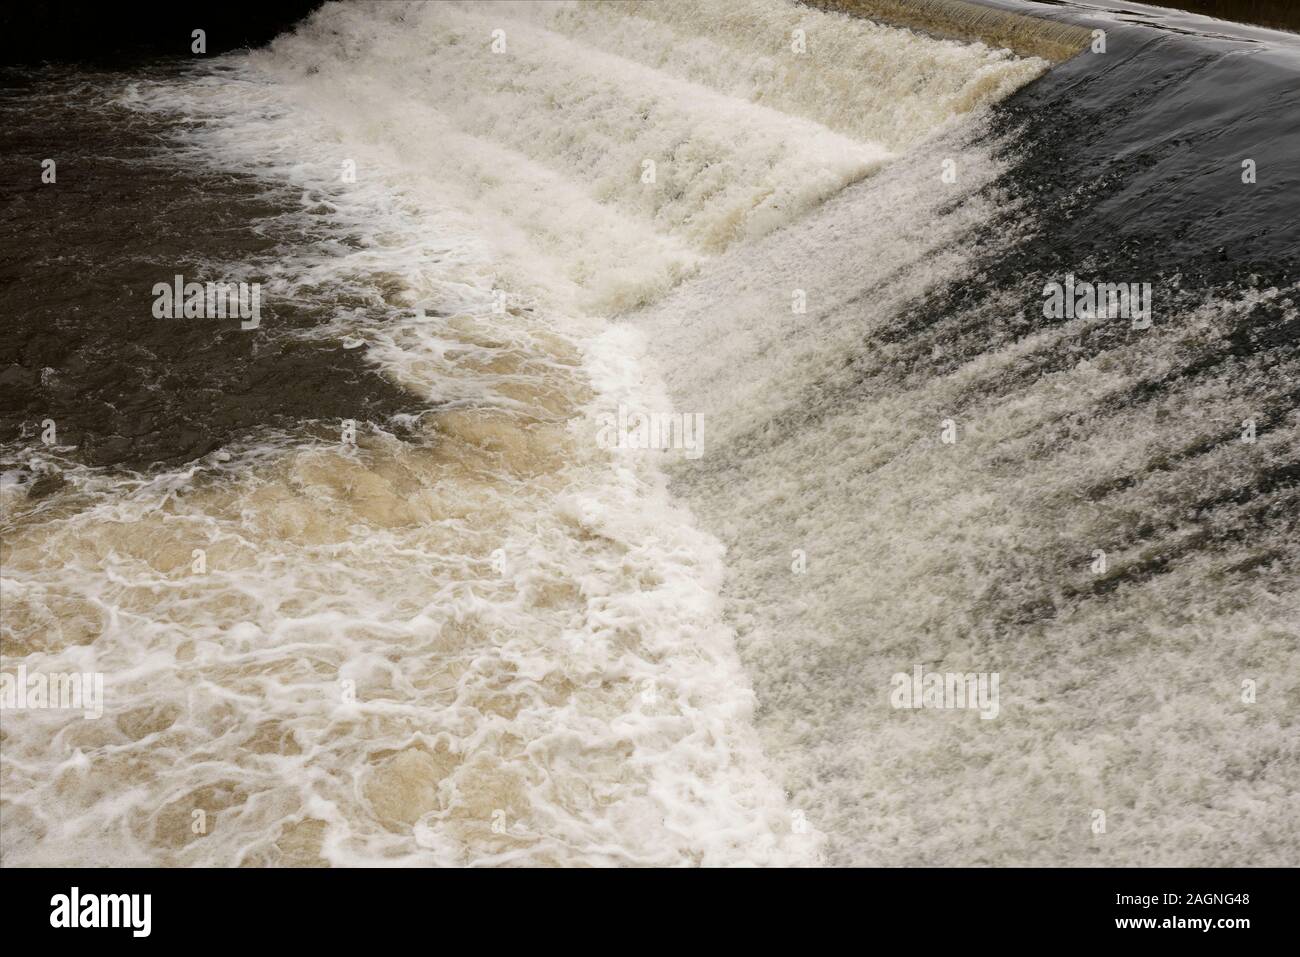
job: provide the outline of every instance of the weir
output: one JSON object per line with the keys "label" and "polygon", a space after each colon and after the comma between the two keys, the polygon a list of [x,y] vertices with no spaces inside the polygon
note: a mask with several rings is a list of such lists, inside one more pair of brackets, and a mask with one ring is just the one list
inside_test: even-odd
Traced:
{"label": "weir", "polygon": [[[183,468],[122,476],[22,449],[62,468],[67,485],[40,499],[1,485],[7,499],[5,655],[69,670],[90,644],[114,691],[104,722],[43,708],[5,721],[5,861],[26,865],[87,859],[186,865],[1287,864],[1299,842],[1294,814],[1300,547],[1297,98],[1294,50],[1266,38],[1246,41],[1083,13],[1073,28],[956,3],[866,4],[882,22],[777,0],[651,3],[331,3],[266,50],[120,88],[112,103],[161,125],[175,165],[277,185],[302,203],[273,214],[295,238],[277,246],[267,303],[317,303],[329,320],[288,334],[361,357],[413,399],[404,430],[354,399],[254,432]],[[891,707],[892,678],[926,672],[990,677],[988,709]],[[1150,284],[1150,323],[1096,309],[1044,316],[1044,288],[1069,276],[1098,289]],[[690,452],[619,448],[648,413]],[[1068,56],[1096,24],[1108,29],[1107,53]],[[92,757],[75,781],[53,740]],[[193,809],[219,814],[219,827],[193,832]],[[339,419],[357,420],[355,442],[338,442]]]}
{"label": "weir", "polygon": [[801,0],[810,6],[852,14],[897,27],[919,30],[933,36],[969,42],[977,40],[991,47],[1010,49],[1023,56],[1039,57],[1054,62],[1066,60],[1084,50],[1092,40],[1090,31],[1079,26],[992,8],[961,0]]}
{"label": "weir", "polygon": [[[1283,37],[1272,45],[1106,21],[1108,53],[1075,56],[966,124],[941,131],[783,230],[721,257],[636,317],[676,405],[710,415],[710,447],[698,463],[671,465],[672,487],[728,548],[728,614],[759,701],[757,723],[795,804],[828,836],[828,860],[842,864],[1284,864],[1296,832],[1262,796],[1292,790],[1295,771],[1272,759],[1296,732],[1284,702],[1243,696],[1252,660],[1300,673],[1294,639],[1300,498],[1294,383],[1300,371],[1296,275],[1296,56]],[[984,723],[956,713],[882,710],[889,678],[920,660],[938,671],[1001,673],[999,717]],[[1150,283],[1154,305],[1149,324],[1101,314],[1064,321],[1043,316],[1043,287],[1069,273],[1091,283]],[[1267,192],[1240,175],[1247,156],[1277,177]],[[1111,838],[1098,841],[1087,826],[1090,809],[1110,809]],[[806,291],[807,315],[789,315],[789,289]],[[807,553],[806,573],[790,574],[791,549]],[[940,178],[945,157],[959,173],[950,185]],[[1149,701],[1153,674],[1164,689],[1158,706]],[[1261,750],[1243,760],[1242,733]],[[972,9],[917,3],[909,9]]]}

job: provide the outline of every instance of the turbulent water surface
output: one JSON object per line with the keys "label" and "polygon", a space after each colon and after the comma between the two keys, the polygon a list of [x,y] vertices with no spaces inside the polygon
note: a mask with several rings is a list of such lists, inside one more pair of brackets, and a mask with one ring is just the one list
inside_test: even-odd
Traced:
{"label": "turbulent water surface", "polygon": [[[777,0],[651,3],[331,4],[260,52],[125,71],[32,70],[6,76],[4,153],[15,188],[6,199],[3,358],[3,669],[105,675],[103,718],[46,708],[4,714],[0,846],[6,864],[1293,864],[1297,845],[1298,567],[1297,275],[1300,108],[1296,42],[1272,31],[1064,4],[996,3],[1107,33],[1107,48],[1060,62]],[[263,284],[263,321],[152,318],[150,288],[177,275]],[[891,676],[915,668],[1000,675],[999,714],[891,708]],[[1152,285],[1152,320],[1044,317],[1043,286],[1066,277]],[[597,437],[617,408],[703,417],[701,454],[612,449]],[[38,183],[53,109],[80,140],[52,186]]]}

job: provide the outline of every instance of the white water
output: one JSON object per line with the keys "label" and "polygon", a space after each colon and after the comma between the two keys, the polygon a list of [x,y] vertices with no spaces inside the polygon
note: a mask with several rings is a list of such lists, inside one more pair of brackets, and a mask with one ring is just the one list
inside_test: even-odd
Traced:
{"label": "white water", "polygon": [[[1043,280],[1021,276],[969,310],[923,298],[948,283],[989,286],[971,264],[977,229],[1000,210],[1018,225],[982,239],[984,251],[1051,227],[986,188],[1004,164],[960,129],[927,143],[928,155],[958,157],[959,182],[945,186],[900,162],[782,231],[723,257],[635,318],[676,408],[706,412],[710,448],[699,461],[671,465],[672,487],[727,547],[729,618],[760,702],[759,733],[793,800],[828,838],[827,863],[867,865],[1287,865],[1297,842],[1295,676],[1300,673],[1300,581],[1294,576],[1294,503],[1283,493],[1236,497],[1300,456],[1294,416],[1266,425],[1260,409],[1287,406],[1300,363],[1283,345],[1226,360],[1209,376],[1179,381],[1196,356],[1230,354],[1229,337],[1252,307],[1269,302],[1294,321],[1299,288],[1256,288],[1159,313],[1153,328],[1089,359],[1080,342],[1088,328],[1125,319],[1074,319],[1021,338],[1007,333]],[[986,722],[973,710],[908,710],[891,707],[892,675],[926,672],[998,673],[1001,680],[999,716]],[[1091,595],[1096,550],[1105,551],[1110,573],[1168,561],[1163,573],[1123,582],[1109,595]],[[1246,419],[1261,423],[1253,444],[1238,438]],[[806,294],[807,314],[791,312],[794,289]],[[949,421],[957,441],[942,441]]]}
{"label": "white water", "polygon": [[[946,242],[989,213],[978,198],[943,218],[932,212],[944,197],[898,177],[865,208],[842,192],[936,135],[963,139],[987,105],[1037,75],[1045,64],[763,0],[703,5],[333,5],[266,52],[228,60],[207,76],[128,90],[131,105],[201,120],[176,157],[302,185],[304,233],[324,237],[283,262],[266,295],[307,296],[320,287],[349,287],[370,306],[316,333],[366,344],[384,369],[431,406],[417,425],[432,441],[411,446],[363,423],[357,447],[270,435],[180,473],[126,480],[76,469],[70,490],[36,508],[7,489],[5,669],[105,672],[108,710],[98,722],[47,710],[5,716],[3,853],[9,864],[812,864],[822,858],[816,788],[770,762],[753,722],[753,696],[723,604],[723,548],[667,490],[659,455],[617,455],[596,445],[597,417],[618,405],[708,412],[710,450],[788,402],[762,353],[794,330],[764,299],[775,288],[790,302],[780,253],[807,242],[836,256],[804,263],[803,284],[829,297],[850,258],[879,278],[933,257],[878,294],[897,304],[964,264]],[[815,337],[798,337],[785,354],[789,382],[814,374],[858,333],[829,310]],[[703,268],[702,282],[632,325],[608,317],[657,299]],[[725,308],[716,324],[680,326],[708,296]],[[784,724],[769,720],[767,746],[788,760]],[[690,355],[690,384],[664,360],[664,347]],[[774,486],[725,491],[769,506]],[[797,234],[777,232],[841,194]],[[997,168],[970,162],[969,193]],[[790,50],[793,29],[806,30],[808,53]],[[674,393],[642,361],[650,348]],[[206,573],[193,572],[193,549],[206,550]],[[490,49],[495,29],[505,30],[505,52]],[[358,181],[339,181],[349,159]]]}
{"label": "white water", "polygon": [[[796,228],[715,266],[641,317],[677,408],[709,410],[710,450],[699,462],[673,466],[674,488],[727,546],[729,617],[760,701],[759,732],[794,801],[828,837],[828,863],[884,865],[1287,864],[1296,838],[1294,699],[1300,590],[1278,555],[1293,554],[1293,530],[1274,504],[1274,522],[1258,529],[1260,501],[1202,513],[1191,503],[1255,483],[1262,473],[1300,458],[1295,428],[1283,421],[1248,446],[1234,440],[1238,423],[1259,413],[1245,395],[1279,393],[1300,373],[1295,357],[1278,369],[1256,357],[1229,364],[1211,381],[1148,406],[1130,402],[1134,384],[1169,377],[1189,350],[1223,339],[1237,315],[1260,301],[1295,300],[1296,289],[1253,291],[1168,318],[1140,348],[1018,383],[1022,366],[1064,348],[1088,319],[979,355],[945,374],[888,375],[907,349],[878,337],[914,295],[962,266],[933,251],[980,212],[978,199],[911,235],[898,219],[929,215],[935,202],[887,173],[871,188],[835,201]],[[918,712],[891,708],[891,677],[920,665],[927,671],[1001,674],[1000,714],[989,722],[970,710]],[[1173,554],[1168,573],[1118,587],[1114,598],[1087,600],[1097,548],[1115,571]],[[1129,473],[1144,476],[1118,495],[1092,502],[1083,491]],[[992,328],[1019,307],[1007,298],[979,311],[982,328]],[[962,337],[951,321],[930,331],[937,359]],[[790,316],[788,289],[810,289],[809,314]],[[1182,449],[1204,443],[1212,450],[1192,467],[1173,465]],[[747,291],[741,309],[717,309],[719,289]],[[1109,414],[1094,426],[1080,409],[1096,404]],[[892,246],[903,267],[865,253]],[[948,419],[958,428],[955,445],[940,441]],[[1262,690],[1251,704],[1242,699],[1246,679]],[[1098,809],[1107,814],[1105,833],[1092,831]],[[806,572],[794,574],[795,550],[806,555]],[[1251,577],[1232,572],[1264,562]]]}

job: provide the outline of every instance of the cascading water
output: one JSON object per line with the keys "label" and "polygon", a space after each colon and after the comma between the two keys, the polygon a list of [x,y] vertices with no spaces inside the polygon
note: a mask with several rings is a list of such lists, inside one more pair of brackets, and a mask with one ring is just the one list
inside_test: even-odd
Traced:
{"label": "cascading water", "polygon": [[[258,220],[272,247],[251,266],[206,260],[195,268],[262,278],[267,303],[295,303],[326,318],[257,332],[287,350],[343,346],[411,399],[360,405],[355,372],[339,409],[247,433],[186,465],[87,461],[73,443],[44,447],[27,421],[6,442],[3,669],[106,675],[103,719],[41,709],[5,716],[2,846],[7,864],[376,864],[1255,863],[1294,849],[1296,582],[1295,296],[1278,185],[1227,200],[1218,224],[1162,260],[1124,210],[1148,206],[1147,228],[1172,235],[1215,191],[1192,183],[1180,213],[1146,176],[1210,134],[1158,120],[1150,70],[1168,96],[1211,83],[1246,41],[1171,40],[1156,27],[1114,22],[1108,66],[1069,56],[1087,29],[1011,15],[991,20],[1019,53],[777,0],[660,3],[330,4],[262,52],[222,58],[180,75],[120,79],[107,108],[166,142],[165,161],[298,198]],[[1001,675],[998,715],[891,708],[891,676],[917,667]],[[1066,275],[1155,286],[1151,328],[1109,318],[1044,318],[1042,288]],[[700,455],[612,450],[596,437],[616,409],[701,417]],[[1132,136],[1098,169],[1085,146],[1108,108]],[[1279,84],[1294,76],[1294,57],[1282,43],[1260,48]],[[1260,266],[1215,248],[1251,236]],[[1248,134],[1282,103],[1262,103],[1235,133]],[[1088,829],[1095,808],[1109,812],[1106,838]],[[1241,680],[1259,681],[1258,702],[1242,704]]]}

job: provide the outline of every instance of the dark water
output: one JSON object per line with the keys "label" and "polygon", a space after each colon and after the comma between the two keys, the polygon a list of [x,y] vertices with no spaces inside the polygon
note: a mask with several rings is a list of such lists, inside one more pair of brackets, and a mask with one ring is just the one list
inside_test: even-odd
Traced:
{"label": "dark water", "polygon": [[1166,7],[1191,11],[1222,19],[1300,32],[1300,7],[1291,0],[1180,0],[1180,2],[1157,4]]}
{"label": "dark water", "polygon": [[[1081,53],[1007,101],[996,110],[994,134],[1012,137],[1013,168],[997,185],[1032,206],[1041,229],[1028,241],[986,263],[987,283],[944,293],[944,309],[967,308],[996,290],[1024,288],[1023,320],[980,330],[969,349],[978,351],[998,338],[1013,339],[1044,327],[1040,289],[1023,277],[1074,274],[1087,279],[1128,276],[1152,282],[1168,316],[1209,295],[1291,284],[1300,276],[1300,45],[1268,47],[1251,41],[1192,37],[1164,31],[1116,27],[1113,23],[1076,16],[1071,21],[1112,28],[1106,54]],[[1213,355],[1188,356],[1187,375],[1212,374],[1217,363],[1262,351],[1284,357],[1300,343],[1294,318],[1284,319],[1285,302],[1259,307]],[[1079,354],[1125,344],[1126,331],[1113,327],[1098,333],[1112,338],[1080,343],[1082,352],[1042,358],[1042,365],[1024,372],[1029,377],[1078,359]],[[1283,380],[1266,404],[1274,421],[1294,406],[1295,391]],[[1243,182],[1242,161],[1255,161],[1257,181]],[[1006,227],[1005,222],[989,226],[990,233]]]}
{"label": "dark water", "polygon": [[36,64],[47,62],[114,64],[135,64],[152,57],[193,56],[193,30],[204,29],[205,55],[261,46],[321,5],[322,0],[262,0],[258,3],[230,2],[223,0],[136,0],[130,3],[106,3],[99,0],[59,0],[55,2],[14,2],[0,7],[0,64]]}
{"label": "dark water", "polygon": [[[1039,229],[1029,238],[983,263],[980,284],[945,287],[884,335],[903,348],[888,368],[868,359],[856,382],[904,381],[911,374],[949,375],[968,362],[1052,327],[1042,313],[1042,283],[1068,273],[1097,283],[1118,276],[1152,283],[1157,320],[1183,325],[1201,302],[1232,300],[1253,290],[1282,289],[1291,293],[1232,313],[1232,327],[1213,340],[1186,343],[1175,363],[1131,381],[1127,394],[1072,413],[1035,441],[1042,454],[1113,416],[1148,408],[1157,431],[1161,406],[1229,381],[1234,399],[1253,412],[1258,428],[1289,434],[1300,400],[1294,364],[1300,353],[1300,319],[1294,285],[1300,277],[1300,43],[1268,46],[1248,40],[1215,39],[1072,18],[1073,22],[1110,27],[1107,53],[1084,52],[1009,99],[997,111],[994,134],[1009,137],[1012,168],[996,185],[1031,208]],[[1248,476],[1211,465],[1214,451],[1238,439],[1242,424],[1207,400],[1202,414],[1221,426],[1149,461],[1153,471],[1184,476],[1193,492],[1174,515],[1090,532],[1091,540],[1121,537],[1152,544],[1150,556],[1078,589],[1045,566],[1034,574],[1043,585],[1040,596],[1005,610],[1010,619],[1025,621],[1052,615],[1074,599],[1111,593],[1121,582],[1143,580],[1174,569],[1181,558],[1237,543],[1275,543],[1223,570],[1241,583],[1296,575],[1300,534],[1300,463],[1293,450]],[[1099,326],[1061,348],[1031,352],[995,388],[1006,396],[1082,362],[1145,348],[1140,333],[1121,322]],[[1151,477],[1146,471],[1119,472],[1074,493],[1104,513],[1110,503]],[[1007,290],[1023,290],[1022,308],[1005,315],[1005,301],[989,306]],[[989,237],[1014,225],[1011,214],[986,228]],[[1257,181],[1242,182],[1244,159],[1256,162]],[[985,383],[967,397],[974,405],[989,400]],[[918,329],[916,315],[933,325]]]}
{"label": "dark water", "polygon": [[[302,195],[236,174],[218,175],[179,161],[172,151],[184,123],[114,105],[128,81],[178,75],[187,65],[166,62],[125,71],[62,67],[5,71],[0,100],[0,179],[4,183],[0,229],[0,309],[7,318],[0,332],[0,443],[35,441],[46,418],[56,421],[59,444],[76,446],[73,460],[100,466],[180,465],[264,429],[295,428],[305,420],[326,420],[335,432],[338,418],[384,421],[413,402],[367,363],[364,349],[297,335],[330,318],[336,309],[364,309],[375,304],[328,290],[291,300],[263,298],[261,328],[245,331],[237,319],[155,319],[152,286],[180,272],[188,281],[265,280],[276,261],[313,239],[282,218],[302,206]],[[56,183],[41,182],[42,159],[56,159]]]}

